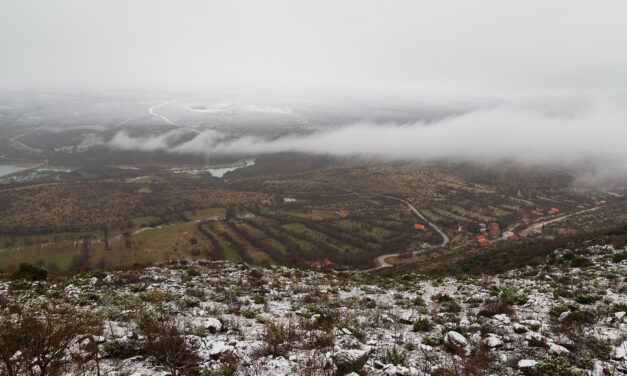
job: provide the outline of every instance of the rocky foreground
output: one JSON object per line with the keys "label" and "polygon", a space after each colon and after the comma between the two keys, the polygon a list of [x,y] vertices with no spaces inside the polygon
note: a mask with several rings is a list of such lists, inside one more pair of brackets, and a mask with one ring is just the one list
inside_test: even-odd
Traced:
{"label": "rocky foreground", "polygon": [[24,267],[0,284],[0,375],[44,374],[49,375],[334,375],[614,375],[627,373],[627,260],[627,250],[597,245],[574,250],[556,250],[546,264],[526,267],[497,276],[431,279],[415,274],[393,277],[381,277],[353,272],[309,271],[279,267],[266,268],[225,262],[185,261],[162,263],[137,271],[93,272],[54,280],[34,266]]}

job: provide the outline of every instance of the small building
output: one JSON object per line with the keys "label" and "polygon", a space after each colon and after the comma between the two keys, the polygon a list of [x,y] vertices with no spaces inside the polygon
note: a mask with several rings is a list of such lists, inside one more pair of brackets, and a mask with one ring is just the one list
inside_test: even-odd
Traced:
{"label": "small building", "polygon": [[499,231],[498,229],[494,229],[489,231],[488,232],[488,237],[493,238],[494,238],[498,237],[500,232]]}
{"label": "small building", "polygon": [[321,261],[317,261],[313,263],[312,264],[313,267],[315,267],[319,268],[332,265],[332,262],[327,258],[325,258],[325,259]]}
{"label": "small building", "polygon": [[476,237],[478,241],[484,240],[486,239],[484,235],[477,235]]}
{"label": "small building", "polygon": [[418,223],[414,224],[414,228],[417,229],[422,229],[420,230],[424,229],[424,225],[420,224],[416,224]]}
{"label": "small building", "polygon": [[479,242],[480,247],[481,246],[487,246],[491,244],[491,242],[489,240],[485,239],[481,240]]}
{"label": "small building", "polygon": [[342,210],[338,213],[340,217],[345,217],[349,215],[350,214],[349,210],[343,209],[345,210]]}
{"label": "small building", "polygon": [[555,214],[560,212],[560,210],[556,208],[552,208],[549,210],[549,214]]}
{"label": "small building", "polygon": [[507,239],[512,238],[510,237],[514,235],[515,234],[511,231],[505,231],[502,233],[502,237],[503,239]]}

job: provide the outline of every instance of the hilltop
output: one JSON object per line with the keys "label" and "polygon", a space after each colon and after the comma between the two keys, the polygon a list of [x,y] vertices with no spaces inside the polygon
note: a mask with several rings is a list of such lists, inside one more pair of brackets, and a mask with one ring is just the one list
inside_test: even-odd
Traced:
{"label": "hilltop", "polygon": [[[262,267],[223,261],[184,260],[158,263],[142,269],[121,271],[97,271],[65,276],[48,276],[45,269],[26,264],[0,283],[1,324],[0,345],[3,374],[20,375],[34,369],[34,374],[135,375],[324,375],[357,373],[361,375],[604,375],[627,371],[627,323],[627,247],[616,248],[607,241],[602,244],[587,244],[575,249],[559,249],[550,254],[544,264],[524,267],[498,275],[433,279],[417,274],[390,277],[347,271],[293,269],[279,266]],[[49,347],[37,346],[48,340]]]}

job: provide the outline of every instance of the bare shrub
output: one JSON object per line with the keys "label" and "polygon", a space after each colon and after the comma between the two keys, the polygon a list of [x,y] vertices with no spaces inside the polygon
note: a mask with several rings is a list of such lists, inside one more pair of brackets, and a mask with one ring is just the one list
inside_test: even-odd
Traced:
{"label": "bare shrub", "polygon": [[140,316],[138,323],[138,328],[140,332],[145,338],[142,348],[143,353],[147,356],[152,356],[157,363],[165,367],[173,376],[182,375],[186,375],[190,372],[191,368],[197,364],[199,359],[191,347],[185,340],[184,332],[171,317],[160,319],[145,313]]}
{"label": "bare shrub", "polygon": [[333,375],[333,364],[319,351],[316,350],[308,352],[306,358],[300,363],[298,373],[299,375],[308,376],[329,376]]}
{"label": "bare shrub", "polygon": [[451,361],[449,366],[441,368],[438,371],[437,376],[485,376],[494,374],[493,367],[495,364],[495,360],[493,355],[489,353],[489,350],[482,346],[479,346],[472,351],[468,356],[462,353],[458,354],[461,358],[461,362],[455,360]]}
{"label": "bare shrub", "polygon": [[[97,360],[97,347],[90,346],[89,342],[102,333],[102,318],[98,315],[85,312],[77,312],[73,307],[64,305],[42,304],[44,305],[22,307],[15,315],[5,310],[0,317],[0,370],[3,375],[14,376],[25,374],[33,376],[57,376],[69,371],[72,364],[87,364]],[[70,352],[71,345],[83,343],[84,348],[79,360],[78,354]]]}
{"label": "bare shrub", "polygon": [[119,285],[126,285],[132,283],[136,283],[140,282],[140,274],[134,271],[128,271],[118,275],[116,279],[116,283]]}
{"label": "bare shrub", "polygon": [[483,306],[479,312],[479,316],[491,317],[498,314],[506,314],[508,315],[513,313],[513,310],[504,298],[498,298],[496,299],[492,299],[487,301]]}

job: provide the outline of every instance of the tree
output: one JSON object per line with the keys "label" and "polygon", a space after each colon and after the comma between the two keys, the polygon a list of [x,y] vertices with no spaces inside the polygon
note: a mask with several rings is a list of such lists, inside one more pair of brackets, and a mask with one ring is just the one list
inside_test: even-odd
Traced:
{"label": "tree", "polygon": [[13,274],[12,279],[27,279],[35,281],[40,281],[46,279],[48,274],[48,270],[42,267],[38,266],[28,263],[21,263],[18,268]]}

